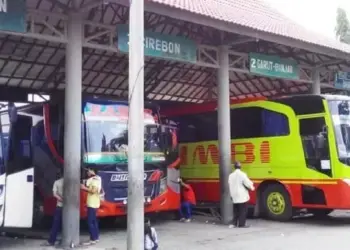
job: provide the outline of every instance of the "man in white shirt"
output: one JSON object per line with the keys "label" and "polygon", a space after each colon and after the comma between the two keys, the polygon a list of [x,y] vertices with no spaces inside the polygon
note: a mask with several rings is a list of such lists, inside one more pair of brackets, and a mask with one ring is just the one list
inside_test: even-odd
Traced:
{"label": "man in white shirt", "polygon": [[247,202],[250,200],[249,191],[254,191],[254,185],[252,181],[248,178],[247,174],[241,171],[241,165],[239,161],[234,164],[235,170],[229,175],[228,182],[230,190],[230,194],[233,202],[234,209],[234,213],[233,226],[236,227],[249,227],[246,225],[247,207]]}
{"label": "man in white shirt", "polygon": [[53,218],[53,222],[48,242],[48,245],[53,246],[54,246],[57,238],[58,233],[61,231],[62,227],[62,217],[63,197],[63,175],[59,173],[58,175],[58,179],[54,182],[53,187],[53,195],[56,199],[57,200],[56,209]]}

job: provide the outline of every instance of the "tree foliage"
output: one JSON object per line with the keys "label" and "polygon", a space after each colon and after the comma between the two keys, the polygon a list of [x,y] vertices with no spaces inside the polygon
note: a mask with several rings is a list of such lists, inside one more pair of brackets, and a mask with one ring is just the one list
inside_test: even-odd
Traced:
{"label": "tree foliage", "polygon": [[340,8],[337,9],[336,26],[335,28],[336,38],[345,43],[346,43],[350,44],[350,24],[346,13],[344,9]]}

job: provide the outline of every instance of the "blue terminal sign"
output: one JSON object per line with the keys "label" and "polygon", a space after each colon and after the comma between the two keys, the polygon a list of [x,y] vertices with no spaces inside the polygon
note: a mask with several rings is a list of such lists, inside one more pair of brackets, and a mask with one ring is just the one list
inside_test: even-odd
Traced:
{"label": "blue terminal sign", "polygon": [[350,90],[350,72],[342,72],[340,71],[335,74],[335,78],[334,83],[335,87],[339,89]]}
{"label": "blue terminal sign", "polygon": [[23,33],[26,32],[26,0],[0,0],[0,31],[6,31]]}
{"label": "blue terminal sign", "polygon": [[[167,35],[162,34],[150,31],[145,31],[144,40],[144,52],[146,56],[155,57],[166,59],[188,62],[192,63],[196,63],[197,59],[197,47],[195,42],[186,38],[177,36]],[[117,29],[118,35],[118,48],[120,52],[128,53],[129,49],[129,30],[127,25],[118,25]]]}

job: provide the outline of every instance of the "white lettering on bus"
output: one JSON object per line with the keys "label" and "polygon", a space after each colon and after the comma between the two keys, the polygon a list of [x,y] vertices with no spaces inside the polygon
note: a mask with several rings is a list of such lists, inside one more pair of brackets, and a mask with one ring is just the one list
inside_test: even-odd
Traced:
{"label": "white lettering on bus", "polygon": [[[109,181],[115,182],[119,182],[128,181],[128,174],[126,173],[122,173],[124,174],[115,174],[111,175],[111,180]],[[144,174],[144,180],[148,179],[147,178],[147,174],[145,172]]]}
{"label": "white lettering on bus", "polygon": [[0,0],[0,12],[7,13],[7,0]]}

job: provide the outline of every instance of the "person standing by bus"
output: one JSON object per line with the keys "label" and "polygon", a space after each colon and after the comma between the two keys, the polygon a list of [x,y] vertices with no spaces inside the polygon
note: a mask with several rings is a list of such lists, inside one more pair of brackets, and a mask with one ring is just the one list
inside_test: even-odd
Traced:
{"label": "person standing by bus", "polygon": [[55,212],[53,218],[52,228],[51,229],[49,238],[47,242],[49,246],[54,246],[58,235],[60,232],[62,228],[62,219],[63,199],[63,189],[64,185],[63,174],[63,169],[62,172],[58,174],[58,179],[54,182],[53,187],[53,195],[56,199],[57,200]]}
{"label": "person standing by bus", "polygon": [[144,239],[144,249],[147,250],[157,250],[159,247],[158,238],[157,233],[154,227],[152,227],[149,219],[147,218],[145,218],[144,231],[145,238]]}
{"label": "person standing by bus", "polygon": [[179,182],[180,186],[181,184],[181,200],[182,198],[181,205],[180,210],[179,210],[181,218],[180,221],[191,222],[192,216],[192,207],[196,205],[196,199],[195,194],[192,188],[189,184],[185,183],[180,177]]}
{"label": "person standing by bus", "polygon": [[247,174],[241,171],[241,166],[240,162],[235,162],[234,166],[235,170],[229,175],[228,182],[231,196],[233,203],[234,208],[234,212],[233,225],[230,226],[239,227],[250,227],[246,224],[247,210],[247,202],[250,200],[249,191],[254,191],[254,186],[252,181],[248,178]]}
{"label": "person standing by bus", "polygon": [[86,185],[82,184],[81,188],[88,193],[87,196],[87,215],[88,225],[90,236],[90,242],[86,243],[88,244],[96,244],[99,240],[99,228],[97,216],[97,210],[100,206],[102,183],[101,178],[97,175],[96,175],[95,171],[91,169],[87,169],[87,174],[88,178],[85,184]]}

